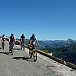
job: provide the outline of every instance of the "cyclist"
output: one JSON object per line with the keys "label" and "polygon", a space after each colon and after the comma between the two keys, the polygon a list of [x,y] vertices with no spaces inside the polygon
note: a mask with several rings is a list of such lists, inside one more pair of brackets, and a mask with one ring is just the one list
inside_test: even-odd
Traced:
{"label": "cyclist", "polygon": [[5,43],[6,38],[4,33],[2,36],[2,42]]}
{"label": "cyclist", "polygon": [[9,52],[11,52],[12,54],[13,56],[13,54],[12,50],[15,42],[16,40],[14,36],[14,34],[11,34],[10,38],[9,39],[9,49],[10,47]]}
{"label": "cyclist", "polygon": [[6,40],[5,34],[3,34],[2,37],[2,48],[4,49],[5,40]]}
{"label": "cyclist", "polygon": [[25,37],[23,33],[22,36],[20,38],[20,44],[22,50],[23,45],[24,47],[25,41]]}
{"label": "cyclist", "polygon": [[28,45],[29,50],[31,45],[34,49],[36,45],[39,45],[37,38],[33,33],[32,36],[31,35],[30,40],[28,44]]}

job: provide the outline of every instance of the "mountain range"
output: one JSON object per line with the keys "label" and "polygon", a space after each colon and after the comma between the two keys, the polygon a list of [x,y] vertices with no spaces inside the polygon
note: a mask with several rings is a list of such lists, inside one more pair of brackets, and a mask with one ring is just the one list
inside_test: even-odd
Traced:
{"label": "mountain range", "polygon": [[44,42],[45,45],[44,46],[45,50],[47,48],[57,48],[66,47],[72,44],[76,43],[76,40],[69,39],[67,40],[57,40],[51,41],[53,40],[46,40],[41,42]]}
{"label": "mountain range", "polygon": [[[71,45],[72,44],[76,43],[76,40],[69,39],[67,40],[53,40],[55,41],[49,40],[38,40],[38,41],[41,46],[39,46],[39,49],[43,49],[52,48],[56,48],[67,47]],[[26,39],[25,44],[26,45],[28,45],[29,41],[29,39]],[[18,41],[20,40],[18,39],[17,39]]]}

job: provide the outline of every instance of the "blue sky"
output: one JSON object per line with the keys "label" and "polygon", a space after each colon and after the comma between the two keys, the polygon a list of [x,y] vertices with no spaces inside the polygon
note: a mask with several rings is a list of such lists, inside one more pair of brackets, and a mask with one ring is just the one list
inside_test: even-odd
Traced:
{"label": "blue sky", "polygon": [[20,38],[21,34],[24,33],[26,38],[28,39],[31,35],[33,33],[37,36],[38,40],[68,40],[66,39],[71,38],[75,40],[76,40],[76,0],[0,0],[0,35],[4,34],[3,33],[8,36],[10,36],[11,33],[14,33],[16,38]]}

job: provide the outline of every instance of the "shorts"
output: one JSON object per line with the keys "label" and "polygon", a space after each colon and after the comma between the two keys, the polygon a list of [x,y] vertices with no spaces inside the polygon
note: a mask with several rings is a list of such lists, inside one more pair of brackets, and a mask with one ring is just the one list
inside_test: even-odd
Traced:
{"label": "shorts", "polygon": [[2,39],[2,41],[5,41],[5,39]]}

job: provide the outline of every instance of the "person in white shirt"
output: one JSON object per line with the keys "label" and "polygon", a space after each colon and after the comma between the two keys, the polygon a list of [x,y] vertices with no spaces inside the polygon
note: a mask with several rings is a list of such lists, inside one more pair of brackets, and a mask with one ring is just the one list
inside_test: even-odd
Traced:
{"label": "person in white shirt", "polygon": [[30,40],[28,44],[28,49],[30,49],[30,46],[35,47],[37,45],[39,45],[37,38],[33,33],[32,36],[31,35]]}
{"label": "person in white shirt", "polygon": [[5,43],[6,38],[4,33],[2,36],[2,42]]}

